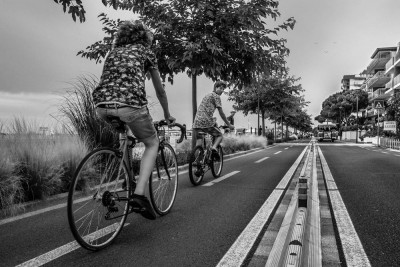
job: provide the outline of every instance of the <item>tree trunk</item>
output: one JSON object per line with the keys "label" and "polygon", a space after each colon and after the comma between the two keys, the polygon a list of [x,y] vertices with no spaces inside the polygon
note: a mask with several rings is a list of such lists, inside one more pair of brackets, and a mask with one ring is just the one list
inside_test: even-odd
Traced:
{"label": "tree trunk", "polygon": [[264,111],[262,111],[262,136],[265,136],[265,120]]}
{"label": "tree trunk", "polygon": [[274,119],[274,141],[276,144],[276,123],[277,125],[276,120],[276,116]]}
{"label": "tree trunk", "polygon": [[[195,118],[197,110],[197,75],[196,75],[192,73],[192,113],[193,123]],[[196,135],[195,137],[192,130],[192,149],[194,149],[196,145]]]}

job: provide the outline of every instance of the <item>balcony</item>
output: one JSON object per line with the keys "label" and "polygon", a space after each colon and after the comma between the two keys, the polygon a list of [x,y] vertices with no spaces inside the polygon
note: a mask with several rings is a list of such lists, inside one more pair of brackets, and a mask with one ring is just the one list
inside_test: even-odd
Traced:
{"label": "balcony", "polygon": [[385,68],[385,72],[386,74],[393,70],[394,68],[395,67],[400,66],[400,51],[397,51],[394,55],[394,56],[390,58],[390,60],[386,63]]}
{"label": "balcony", "polygon": [[373,92],[372,100],[379,99],[385,98],[384,97],[386,90],[386,88],[380,88],[382,89],[378,89]]}
{"label": "balcony", "polygon": [[386,83],[390,81],[390,75],[384,73],[386,72],[383,71],[379,71],[367,81],[367,88],[382,87],[386,85]]}
{"label": "balcony", "polygon": [[385,95],[389,96],[389,97],[393,95],[394,88],[395,89],[399,89],[400,87],[400,74],[399,74],[390,81],[387,84],[386,82],[385,88],[388,90],[385,93]]}

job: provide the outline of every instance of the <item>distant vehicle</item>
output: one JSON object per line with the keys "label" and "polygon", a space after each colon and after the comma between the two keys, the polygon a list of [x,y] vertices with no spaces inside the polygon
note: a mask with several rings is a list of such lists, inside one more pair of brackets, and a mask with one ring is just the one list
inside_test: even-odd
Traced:
{"label": "distant vehicle", "polygon": [[338,133],[336,124],[328,123],[326,124],[322,124],[317,126],[318,131],[316,139],[321,142],[321,141],[325,141],[324,140],[333,142],[338,139]]}

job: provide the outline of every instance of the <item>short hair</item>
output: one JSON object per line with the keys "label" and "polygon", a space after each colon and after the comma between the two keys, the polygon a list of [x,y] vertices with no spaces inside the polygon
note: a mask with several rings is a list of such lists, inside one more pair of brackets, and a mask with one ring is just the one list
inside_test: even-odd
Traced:
{"label": "short hair", "polygon": [[132,21],[133,20],[128,20],[120,23],[115,38],[115,45],[116,47],[125,45],[130,44],[141,44],[147,47],[151,46],[153,39],[153,34],[151,31],[142,21],[138,20]]}
{"label": "short hair", "polygon": [[227,83],[223,81],[219,81],[215,82],[214,86],[214,90],[218,87],[224,86],[226,88],[227,87]]}

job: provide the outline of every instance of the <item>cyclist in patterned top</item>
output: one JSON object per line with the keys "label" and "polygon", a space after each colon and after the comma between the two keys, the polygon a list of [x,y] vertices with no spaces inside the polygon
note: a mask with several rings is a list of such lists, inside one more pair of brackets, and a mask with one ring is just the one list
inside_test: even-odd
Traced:
{"label": "cyclist in patterned top", "polygon": [[147,103],[145,87],[145,82],[146,72],[150,73],[153,85],[156,91],[157,97],[163,109],[165,118],[168,123],[172,123],[176,119],[170,115],[168,105],[167,96],[162,84],[158,69],[155,55],[150,48],[153,38],[153,34],[142,22],[138,21],[125,21],[121,23],[117,32],[112,49],[106,58],[99,84],[94,90],[92,95],[98,116],[106,120],[109,115],[116,116],[126,123],[132,132],[138,140],[144,143],[145,149],[142,157],[138,181],[130,203],[134,212],[140,212],[144,218],[155,220],[156,216],[147,197],[144,196],[146,186],[154,166],[158,151],[159,141],[147,107]]}
{"label": "cyclist in patterned top", "polygon": [[214,142],[212,146],[212,151],[213,157],[217,160],[219,160],[219,157],[217,149],[223,138],[222,134],[219,129],[215,126],[215,122],[213,118],[213,115],[216,109],[218,109],[220,115],[223,120],[230,129],[233,130],[234,126],[230,124],[225,115],[222,109],[221,100],[220,96],[224,90],[227,86],[225,82],[217,81],[214,85],[214,90],[203,98],[199,107],[196,114],[192,128],[193,128],[194,132],[193,136],[196,136],[197,140],[196,145],[201,145],[201,137],[197,134],[200,130],[206,132],[215,137]]}

